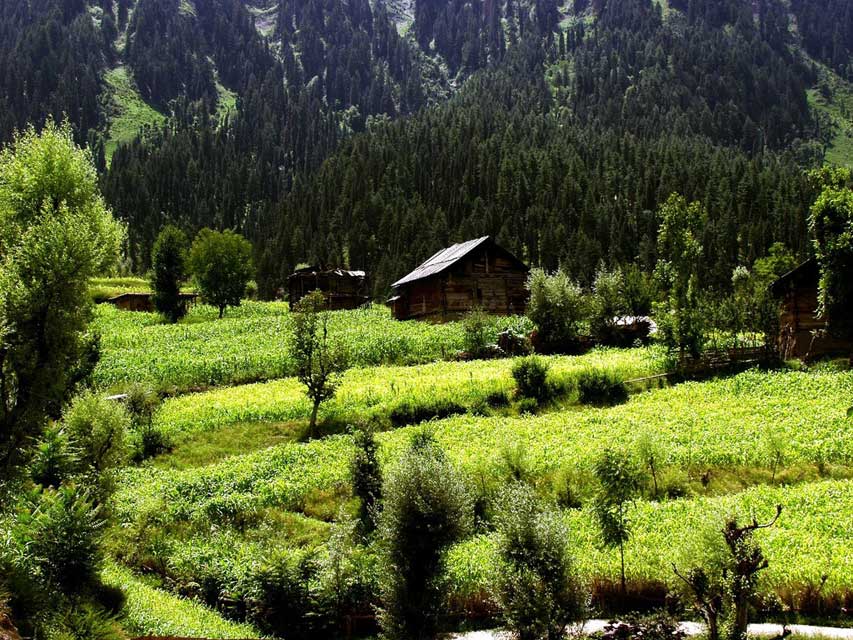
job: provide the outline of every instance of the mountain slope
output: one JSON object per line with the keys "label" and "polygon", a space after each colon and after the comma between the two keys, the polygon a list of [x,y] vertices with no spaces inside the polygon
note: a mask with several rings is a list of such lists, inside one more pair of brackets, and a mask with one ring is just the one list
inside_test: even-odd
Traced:
{"label": "mountain slope", "polygon": [[394,272],[441,244],[475,232],[496,234],[535,264],[566,267],[586,279],[599,262],[652,261],[653,210],[670,189],[704,200],[712,213],[705,245],[715,257],[713,284],[724,287],[733,264],[761,254],[774,239],[805,251],[804,212],[810,199],[797,172],[824,159],[848,161],[851,41],[846,0],[573,0],[562,6],[554,0],[75,0],[39,0],[30,4],[0,0],[0,61],[8,71],[0,81],[0,138],[7,140],[13,128],[65,113],[102,161],[104,191],[114,208],[130,222],[132,265],[144,270],[153,237],[170,220],[192,232],[203,226],[236,228],[255,241],[263,290],[271,294],[294,264],[312,259],[382,270],[375,280],[378,294]]}

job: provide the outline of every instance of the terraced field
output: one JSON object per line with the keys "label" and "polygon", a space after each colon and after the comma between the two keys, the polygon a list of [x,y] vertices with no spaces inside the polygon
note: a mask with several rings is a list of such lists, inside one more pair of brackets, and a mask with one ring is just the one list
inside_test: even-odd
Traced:
{"label": "terraced field", "polygon": [[[780,525],[760,534],[771,567],[762,576],[760,590],[795,611],[805,608],[811,593],[836,604],[853,597],[853,533],[847,525],[853,512],[853,420],[847,414],[853,399],[853,371],[752,371],[703,382],[691,382],[634,393],[625,404],[604,408],[580,406],[571,391],[579,372],[606,368],[623,380],[658,374],[668,361],[654,348],[594,351],[582,356],[549,358],[552,377],[567,392],[536,415],[519,414],[514,405],[494,407],[488,399],[512,400],[511,360],[392,365],[383,362],[437,360],[462,347],[463,333],[458,325],[431,326],[393,323],[382,309],[336,314],[335,326],[355,347],[361,366],[346,375],[337,398],[322,410],[326,437],[303,442],[298,431],[277,431],[284,424],[303,424],[309,408],[298,383],[290,377],[169,397],[155,417],[155,424],[174,440],[176,452],[123,471],[113,507],[119,524],[111,534],[111,550],[117,565],[107,570],[112,580],[130,588],[129,614],[140,633],[170,633],[224,637],[253,637],[258,631],[232,625],[221,616],[242,620],[241,603],[251,601],[266,562],[271,558],[326,567],[339,532],[355,511],[349,468],[356,447],[345,425],[372,422],[387,430],[378,434],[380,461],[387,467],[424,426],[391,420],[393,415],[414,416],[411,406],[456,405],[459,415],[428,422],[428,428],[477,493],[487,499],[511,475],[521,474],[542,496],[561,502],[569,489],[576,503],[562,512],[572,533],[570,543],[582,574],[590,584],[614,580],[618,573],[618,555],[602,550],[589,501],[592,462],[606,446],[636,452],[640,446],[654,446],[660,465],[660,495],[656,500],[649,486],[630,512],[635,534],[627,550],[628,577],[632,585],[674,584],[671,562],[688,567],[729,514],[764,517],[783,504]],[[142,381],[193,386],[209,371],[213,341],[247,357],[247,368],[223,369],[223,381],[234,385],[248,369],[263,380],[290,366],[284,350],[263,361],[265,335],[272,345],[286,345],[288,314],[284,306],[246,304],[221,324],[204,307],[174,328],[157,324],[156,317],[100,310],[108,358],[100,374],[103,381],[126,364],[121,380],[132,380],[152,362],[155,373]],[[492,606],[487,596],[496,565],[492,534],[485,528],[450,551],[446,573],[450,606]],[[227,455],[172,465],[184,447],[223,437],[250,439]],[[190,626],[180,626],[168,610],[194,606]],[[369,564],[372,552],[364,547],[358,560]],[[175,368],[157,368],[161,358]],[[171,600],[178,594],[197,601]],[[165,347],[174,338],[174,354]]]}

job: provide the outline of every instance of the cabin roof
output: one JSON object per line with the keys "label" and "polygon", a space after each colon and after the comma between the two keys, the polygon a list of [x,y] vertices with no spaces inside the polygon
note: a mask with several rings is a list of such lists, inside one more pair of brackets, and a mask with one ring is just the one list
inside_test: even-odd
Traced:
{"label": "cabin roof", "polygon": [[392,284],[393,288],[416,281],[425,279],[441,273],[461,260],[483,245],[490,243],[498,248],[514,261],[522,269],[527,271],[528,267],[503,248],[500,248],[488,235],[480,238],[453,245],[438,252],[406,276]]}
{"label": "cabin roof", "polygon": [[777,296],[782,296],[791,284],[795,286],[818,286],[819,272],[817,261],[813,258],[811,258],[780,277],[770,285],[770,289],[773,294]]}
{"label": "cabin roof", "polygon": [[328,275],[353,278],[357,279],[366,277],[366,272],[361,270],[346,270],[341,268],[329,269],[324,269],[314,266],[296,270],[289,278],[294,278],[309,275]]}

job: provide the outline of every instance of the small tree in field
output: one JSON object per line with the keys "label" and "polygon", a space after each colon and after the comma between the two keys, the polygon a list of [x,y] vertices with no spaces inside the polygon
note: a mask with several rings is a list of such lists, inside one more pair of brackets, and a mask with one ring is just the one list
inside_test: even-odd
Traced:
{"label": "small tree in field", "polygon": [[362,534],[370,534],[375,530],[382,493],[382,476],[380,464],[378,458],[378,446],[373,431],[369,429],[363,429],[356,432],[354,436],[356,452],[351,464],[354,494],[360,499],[358,518]]}
{"label": "small tree in field", "polygon": [[309,427],[309,437],[315,436],[317,417],[320,405],[325,401],[333,397],[340,383],[341,375],[348,366],[346,353],[341,344],[331,339],[329,332],[329,323],[330,313],[325,310],[325,298],[321,292],[315,291],[302,299],[294,309],[294,330],[292,348],[296,363],[298,380],[307,387],[307,392],[313,403]]}
{"label": "small tree in field", "polygon": [[[755,517],[748,525],[740,525],[735,517],[728,517],[722,530],[722,545],[713,539],[708,545],[713,551],[703,553],[710,556],[703,564],[683,574],[674,564],[673,570],[686,586],[690,598],[707,623],[709,640],[719,640],[724,626],[727,640],[745,640],[747,636],[749,606],[757,591],[759,573],[770,566],[754,536],[756,531],[772,527],[782,514],[782,506],[777,504],[775,516],[765,524],[760,524]],[[780,635],[772,640],[781,640],[791,633],[786,626]]]}
{"label": "small tree in field", "polygon": [[239,306],[246,291],[247,285],[252,275],[252,246],[244,237],[229,230],[220,233],[209,229],[202,229],[192,243],[189,258],[189,265],[197,288],[204,301],[218,308],[220,319],[224,316],[225,309],[229,306]]}
{"label": "small tree in field", "polygon": [[630,456],[607,449],[595,463],[595,471],[600,487],[594,503],[595,511],[600,528],[604,545],[609,548],[618,548],[620,555],[620,572],[623,597],[627,594],[624,546],[629,541],[631,532],[628,511],[629,506],[638,496],[641,485],[640,473],[634,461]]}
{"label": "small tree in field", "polygon": [[439,581],[444,550],[469,533],[473,525],[473,502],[471,494],[459,473],[428,432],[418,432],[401,458],[387,473],[383,486],[383,510],[380,518],[379,531],[383,549],[381,582],[382,602],[380,621],[385,637],[394,640],[422,640],[435,637],[438,618],[445,597]]}
{"label": "small tree in field", "polygon": [[566,625],[581,620],[584,610],[583,590],[568,549],[569,532],[559,512],[547,508],[538,500],[534,489],[527,484],[518,482],[510,485],[501,494],[496,515],[497,545],[501,561],[496,582],[496,596],[508,626],[520,640],[554,640],[565,637]]}
{"label": "small tree in field", "polygon": [[153,293],[153,302],[156,310],[164,315],[171,322],[175,324],[187,311],[180,298],[180,289],[181,283],[186,277],[186,256],[188,244],[187,238],[183,231],[169,224],[159,234],[153,247],[151,259],[152,267],[151,285]]}
{"label": "small tree in field", "polygon": [[572,348],[576,343],[581,330],[583,320],[587,313],[587,301],[580,286],[561,271],[550,276],[540,269],[534,269],[530,274],[527,285],[530,295],[527,311],[528,318],[536,324],[541,345],[547,352],[561,352]]}

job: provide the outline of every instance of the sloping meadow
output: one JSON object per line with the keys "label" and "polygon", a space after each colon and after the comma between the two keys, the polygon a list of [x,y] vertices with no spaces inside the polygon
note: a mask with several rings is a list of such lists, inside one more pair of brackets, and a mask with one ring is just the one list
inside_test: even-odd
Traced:
{"label": "sloping meadow", "polygon": [[[642,440],[653,438],[663,468],[683,475],[749,467],[812,465],[831,476],[833,465],[850,466],[853,461],[853,421],[846,415],[853,393],[853,373],[748,372],[730,378],[685,384],[635,395],[624,405],[602,409],[574,407],[538,416],[482,417],[468,414],[430,423],[429,427],[452,460],[473,478],[504,478],[507,455],[515,451],[531,481],[540,486],[562,471],[584,470],[607,446],[634,450]],[[257,527],[266,509],[304,513],[318,494],[348,500],[353,440],[346,434],[304,443],[292,443],[233,458],[202,468],[176,471],[141,468],[125,470],[115,507],[122,531],[131,536],[142,527],[160,527],[179,537],[164,545],[157,563],[164,567],[181,565],[183,574],[192,573],[193,560],[175,552],[184,536],[194,532]],[[824,481],[787,487],[762,487],[735,494],[639,503],[635,513],[638,533],[629,553],[629,575],[637,579],[671,580],[670,560],[688,556],[688,550],[698,545],[706,523],[716,524],[726,512],[770,514],[777,501],[786,508],[780,526],[763,534],[772,568],[764,579],[766,588],[780,592],[818,586],[823,575],[828,575],[825,590],[842,593],[852,585],[849,551],[853,546],[849,525],[853,484],[848,481]],[[616,559],[599,550],[593,519],[587,507],[566,511],[574,533],[577,556],[586,577],[613,577]],[[487,536],[466,542],[451,556],[450,571],[455,593],[476,592],[487,578],[491,542]],[[398,456],[416,428],[410,427],[379,434],[381,460],[386,464]],[[221,567],[240,563],[240,535],[236,535],[210,553],[221,557]],[[382,394],[363,390],[361,398]],[[366,375],[363,389],[370,389],[371,379]],[[499,374],[497,385],[507,384]]]}

